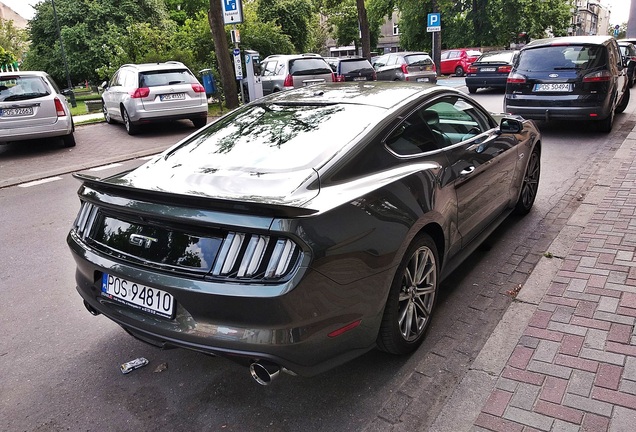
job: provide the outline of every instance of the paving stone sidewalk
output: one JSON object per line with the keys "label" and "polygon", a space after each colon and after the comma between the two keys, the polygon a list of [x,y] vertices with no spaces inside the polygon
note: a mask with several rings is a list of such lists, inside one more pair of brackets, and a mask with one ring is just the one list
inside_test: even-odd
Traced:
{"label": "paving stone sidewalk", "polygon": [[435,432],[454,431],[491,431],[514,432],[549,431],[636,432],[636,261],[636,128],[628,136],[581,205],[543,257],[462,381],[431,428]]}

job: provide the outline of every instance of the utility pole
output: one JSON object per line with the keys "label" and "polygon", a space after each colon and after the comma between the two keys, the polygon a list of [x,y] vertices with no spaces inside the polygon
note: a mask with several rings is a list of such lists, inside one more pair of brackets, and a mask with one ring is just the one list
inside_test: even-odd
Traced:
{"label": "utility pole", "polygon": [[67,80],[67,84],[70,92],[70,102],[72,107],[74,108],[77,106],[72,84],[69,72],[68,65],[66,58],[63,41],[59,24],[55,6],[54,0],[51,0],[55,23],[60,43],[62,57],[65,69],[66,76]]}

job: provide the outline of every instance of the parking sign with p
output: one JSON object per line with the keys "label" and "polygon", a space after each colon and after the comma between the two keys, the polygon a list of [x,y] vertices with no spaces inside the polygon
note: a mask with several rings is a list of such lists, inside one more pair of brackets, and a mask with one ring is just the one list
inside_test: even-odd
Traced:
{"label": "parking sign with p", "polygon": [[436,32],[441,31],[441,14],[439,13],[429,13],[427,16],[427,32]]}

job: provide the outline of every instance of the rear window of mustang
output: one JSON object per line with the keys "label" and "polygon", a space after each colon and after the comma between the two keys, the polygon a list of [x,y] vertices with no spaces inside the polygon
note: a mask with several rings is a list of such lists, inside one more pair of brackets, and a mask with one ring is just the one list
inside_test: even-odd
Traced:
{"label": "rear window of mustang", "polygon": [[290,105],[266,104],[250,105],[231,114],[211,125],[166,155],[166,161],[173,164],[178,163],[182,159],[197,161],[211,169],[224,168],[233,168],[252,171],[264,170],[277,172],[319,167],[340,151],[366,129],[375,125],[386,111],[382,108],[362,105],[338,104],[319,105],[295,104]]}

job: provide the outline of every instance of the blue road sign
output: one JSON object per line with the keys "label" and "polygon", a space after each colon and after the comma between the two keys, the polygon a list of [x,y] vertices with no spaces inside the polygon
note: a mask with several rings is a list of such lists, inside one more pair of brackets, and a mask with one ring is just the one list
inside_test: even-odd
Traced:
{"label": "blue road sign", "polygon": [[439,13],[429,13],[427,16],[427,32],[434,32],[441,31],[441,14]]}

